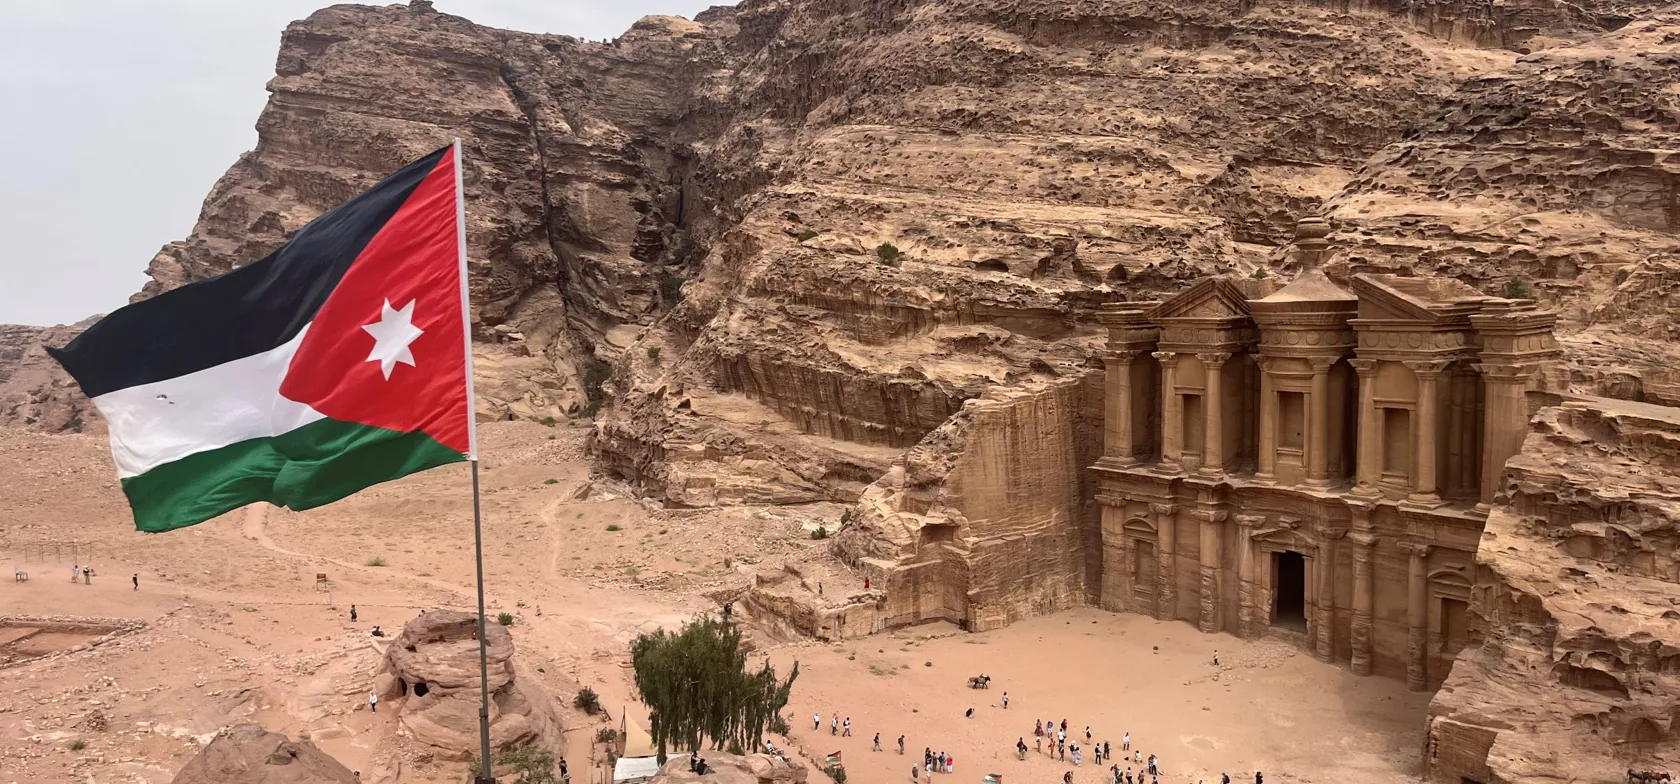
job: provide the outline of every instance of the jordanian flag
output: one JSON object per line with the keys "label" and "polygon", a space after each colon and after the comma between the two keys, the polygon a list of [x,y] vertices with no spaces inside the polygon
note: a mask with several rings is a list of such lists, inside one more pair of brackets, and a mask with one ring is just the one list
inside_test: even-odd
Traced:
{"label": "jordanian flag", "polygon": [[157,533],[195,524],[260,500],[301,511],[333,502],[369,486],[469,457],[473,448],[467,382],[469,369],[457,147],[446,147],[408,166],[302,228],[291,241],[259,261],[115,311],[53,354],[107,419],[113,456],[138,529]]}

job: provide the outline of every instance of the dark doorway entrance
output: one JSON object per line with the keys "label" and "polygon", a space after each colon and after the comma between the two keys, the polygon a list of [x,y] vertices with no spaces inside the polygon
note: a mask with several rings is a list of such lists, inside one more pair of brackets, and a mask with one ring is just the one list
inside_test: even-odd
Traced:
{"label": "dark doorway entrance", "polygon": [[1307,626],[1305,612],[1305,560],[1302,554],[1290,551],[1274,553],[1273,595],[1274,605],[1273,625],[1305,632]]}

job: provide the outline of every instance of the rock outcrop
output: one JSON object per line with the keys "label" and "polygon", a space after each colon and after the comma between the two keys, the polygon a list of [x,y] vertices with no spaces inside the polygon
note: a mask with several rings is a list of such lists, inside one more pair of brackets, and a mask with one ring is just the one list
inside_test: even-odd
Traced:
{"label": "rock outcrop", "polygon": [[1087,468],[1102,454],[1102,374],[1092,374],[1010,391],[999,390],[965,404],[964,409],[908,453],[864,493],[850,521],[835,537],[835,553],[862,571],[885,596],[874,609],[873,628],[858,629],[857,610],[830,622],[836,637],[944,619],[977,631],[1002,627],[1018,619],[1086,604],[1095,593],[1101,558],[1100,514],[1088,483],[1096,481]]}
{"label": "rock outcrop", "polygon": [[808,767],[801,761],[766,754],[738,755],[710,751],[702,755],[709,768],[704,777],[690,772],[688,756],[673,757],[652,780],[653,784],[803,784],[809,777]]}
{"label": "rock outcrop", "polygon": [[172,784],[355,784],[359,781],[351,770],[306,741],[294,742],[284,735],[268,731],[255,724],[241,724],[223,731],[179,771]]}
{"label": "rock outcrop", "polygon": [[1430,781],[1526,784],[1615,779],[1626,769],[1670,770],[1680,759],[1680,728],[1675,719],[1680,699],[1680,409],[1591,399],[1545,409],[1535,419],[1521,454],[1509,461],[1501,501],[1490,514],[1478,554],[1470,605],[1470,632],[1480,643],[1459,653],[1447,681],[1431,703],[1425,764]]}
{"label": "rock outcrop", "polygon": [[[481,700],[476,614],[451,611],[428,611],[406,624],[402,633],[391,642],[373,688],[386,706],[395,708],[402,727],[418,741],[437,748],[446,758],[467,759],[478,749],[478,712]],[[544,695],[528,693],[528,686],[516,678],[512,637],[506,628],[492,623],[487,628],[492,745],[499,750],[537,741],[552,743],[558,738],[558,724]]]}
{"label": "rock outcrop", "polygon": [[80,325],[65,327],[39,327],[0,325],[0,426],[24,427],[49,432],[101,432],[104,422],[96,410],[68,376],[45,353],[45,347],[62,345],[74,337],[88,321]]}

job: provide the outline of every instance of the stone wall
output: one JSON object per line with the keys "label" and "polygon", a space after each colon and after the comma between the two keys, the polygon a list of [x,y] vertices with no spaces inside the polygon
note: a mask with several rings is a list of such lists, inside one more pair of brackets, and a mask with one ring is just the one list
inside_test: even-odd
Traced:
{"label": "stone wall", "polygon": [[884,593],[879,624],[884,629],[934,620],[959,622],[976,631],[1001,627],[1016,620],[1091,602],[1100,565],[1100,522],[1088,469],[1101,451],[1101,377],[1096,373],[1034,384],[968,401],[960,412],[916,446],[882,478],[865,490],[850,524],[837,535],[836,550],[843,559],[861,568]]}
{"label": "stone wall", "polygon": [[1624,769],[1672,769],[1680,760],[1680,610],[1680,439],[1680,409],[1597,399],[1567,402],[1538,413],[1519,455],[1510,460],[1478,552],[1470,609],[1471,634],[1479,643],[1463,652],[1431,705],[1425,762],[1428,780],[1449,783],[1511,784],[1618,779]]}

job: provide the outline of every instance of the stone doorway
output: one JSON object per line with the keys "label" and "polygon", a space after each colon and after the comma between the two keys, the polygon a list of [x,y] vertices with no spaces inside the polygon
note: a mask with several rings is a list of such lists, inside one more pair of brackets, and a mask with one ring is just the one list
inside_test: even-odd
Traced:
{"label": "stone doorway", "polygon": [[1158,574],[1155,546],[1152,541],[1134,540],[1131,550],[1133,561],[1130,565],[1133,594],[1131,598],[1134,611],[1153,614],[1155,606],[1155,584]]}
{"label": "stone doorway", "polygon": [[1305,556],[1292,550],[1272,553],[1273,587],[1273,612],[1272,623],[1274,627],[1303,632],[1307,631],[1306,604],[1306,569]]}

